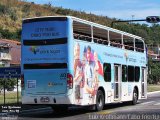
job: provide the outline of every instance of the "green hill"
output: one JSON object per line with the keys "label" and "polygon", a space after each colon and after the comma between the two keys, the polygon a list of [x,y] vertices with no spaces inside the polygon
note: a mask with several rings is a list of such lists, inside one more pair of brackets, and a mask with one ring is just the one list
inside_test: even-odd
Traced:
{"label": "green hill", "polygon": [[[23,2],[26,0],[0,0],[0,38],[3,38],[16,40],[20,41],[21,33],[22,18],[26,18],[44,16],[66,15],[68,15],[73,16],[84,19],[101,24],[107,26],[111,27],[111,22],[117,19],[113,19],[106,17],[108,16],[98,16],[91,13],[88,14],[83,11],[75,11],[70,9],[66,9],[59,7],[54,7],[49,4],[42,5],[38,5],[33,3]],[[140,36],[144,38],[146,43],[150,45],[155,45],[160,44],[160,25],[158,24],[153,24],[150,26],[146,25],[148,24],[128,23],[117,23],[119,24],[114,24],[114,28],[121,30]],[[160,76],[159,72],[160,68],[160,64],[158,63],[153,63],[150,60],[149,65],[151,71],[152,69],[152,74],[149,74],[149,80],[148,78],[149,83],[158,83]]]}
{"label": "green hill", "polygon": [[[33,17],[38,16],[47,16],[64,15],[68,15],[77,17],[88,20],[94,22],[104,25],[111,27],[110,26],[112,21],[117,19],[113,19],[106,17],[108,16],[99,16],[92,14],[93,13],[88,14],[83,11],[75,11],[70,9],[66,9],[59,7],[53,7],[49,4],[41,5],[34,4],[33,2],[31,3],[25,2],[21,0],[1,0],[0,3],[0,17],[1,15],[0,24],[0,38],[4,38],[11,39],[20,40],[21,27],[22,19],[25,18]],[[141,24],[143,25],[136,23],[137,24],[131,23],[119,23],[114,25],[114,28],[121,30],[140,36],[144,38],[146,43],[149,44],[155,44],[160,43],[160,25],[156,24],[154,24],[151,26],[150,27],[146,24]]]}

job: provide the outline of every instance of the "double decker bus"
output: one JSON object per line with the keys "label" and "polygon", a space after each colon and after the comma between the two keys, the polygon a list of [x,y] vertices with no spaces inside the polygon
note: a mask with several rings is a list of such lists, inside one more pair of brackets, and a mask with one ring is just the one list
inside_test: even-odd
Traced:
{"label": "double decker bus", "polygon": [[49,105],[55,110],[67,110],[69,106],[79,105],[80,106],[93,106],[98,111],[102,110],[105,104],[112,103],[116,103],[129,101],[133,104],[136,104],[138,100],[147,98],[147,56],[146,47],[144,41],[141,37],[95,23],[74,17],[70,16],[48,16],[44,17],[28,18],[23,20],[22,29],[22,57],[21,61],[22,81],[22,104],[39,105]]}

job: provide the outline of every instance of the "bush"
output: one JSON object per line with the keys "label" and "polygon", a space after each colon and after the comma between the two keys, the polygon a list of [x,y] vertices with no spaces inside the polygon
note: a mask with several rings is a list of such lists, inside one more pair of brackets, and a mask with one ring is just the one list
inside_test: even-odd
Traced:
{"label": "bush", "polygon": [[152,62],[150,59],[149,62],[149,72],[148,79],[148,83],[152,84],[156,84],[160,82],[160,73],[159,75],[160,67],[160,63]]}
{"label": "bush", "polygon": [[18,18],[16,12],[16,10],[12,9],[10,12],[10,18],[14,21],[16,21]]}
{"label": "bush", "polygon": [[3,5],[0,4],[0,15],[4,14],[8,14],[9,10],[9,8],[7,6]]}
{"label": "bush", "polygon": [[31,5],[29,4],[24,4],[24,5],[22,9],[22,10],[24,13],[28,13],[30,10]]}
{"label": "bush", "polygon": [[14,32],[10,32],[8,29],[4,29],[0,28],[0,37],[2,38],[11,39],[15,39],[20,40],[21,36],[20,38],[21,34],[21,29],[18,29],[18,30]]}

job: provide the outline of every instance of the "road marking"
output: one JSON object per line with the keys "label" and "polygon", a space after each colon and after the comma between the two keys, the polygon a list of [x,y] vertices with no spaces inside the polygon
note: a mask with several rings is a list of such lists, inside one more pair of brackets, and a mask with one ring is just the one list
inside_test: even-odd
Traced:
{"label": "road marking", "polygon": [[139,104],[144,105],[149,104],[154,102],[156,101],[148,101],[150,102],[145,102]]}
{"label": "road marking", "polygon": [[157,104],[153,104],[156,105],[160,105],[160,103],[155,103]]}
{"label": "road marking", "polygon": [[109,110],[105,111],[106,110],[102,111],[96,113],[98,114],[105,115],[103,114],[107,115],[105,114],[111,114],[113,112],[111,111],[107,111]]}
{"label": "road marking", "polygon": [[110,114],[114,111],[109,110],[111,111],[107,110],[102,110],[102,111],[90,113],[85,113],[88,114],[94,114],[105,115]]}
{"label": "road marking", "polygon": [[155,91],[153,92],[149,92],[147,93],[148,95],[156,93],[160,93],[160,91]]}

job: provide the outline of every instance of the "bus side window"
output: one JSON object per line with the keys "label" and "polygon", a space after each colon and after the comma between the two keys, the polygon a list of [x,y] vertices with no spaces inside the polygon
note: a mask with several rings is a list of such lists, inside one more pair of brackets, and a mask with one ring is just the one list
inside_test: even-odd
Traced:
{"label": "bus side window", "polygon": [[97,27],[93,26],[93,38],[94,42],[100,44],[104,44],[104,42],[106,46],[107,44],[108,43],[104,41],[108,41],[108,31],[105,29],[104,29]]}
{"label": "bus side window", "polygon": [[134,82],[135,78],[135,72],[134,68],[135,70],[134,66],[128,66],[128,76],[127,74],[128,78],[128,82]]}
{"label": "bus side window", "polygon": [[122,44],[120,42],[112,41],[114,42],[110,42],[110,45],[114,47],[122,48]]}
{"label": "bus side window", "polygon": [[74,39],[76,39],[84,41],[91,42],[92,41],[91,32],[91,26],[87,24],[75,21],[73,21],[73,35]]}
{"label": "bus side window", "polygon": [[121,33],[113,32],[114,31],[109,31],[109,34],[110,46],[121,48],[122,48],[122,37]]}
{"label": "bus side window", "polygon": [[123,41],[124,47],[125,49],[134,51],[134,38],[129,36],[123,35]]}
{"label": "bus side window", "polygon": [[141,40],[137,39],[135,39],[135,50],[138,52],[144,52],[144,44]]}
{"label": "bus side window", "polygon": [[104,71],[103,69],[104,72],[104,80],[107,82],[111,82],[111,64],[107,63],[104,63],[103,66]]}
{"label": "bus side window", "polygon": [[134,51],[134,46],[133,45],[129,43],[125,43],[124,48],[125,46],[125,49]]}
{"label": "bus side window", "polygon": [[140,76],[140,67],[137,67],[136,65],[135,70],[135,82],[139,82]]}
{"label": "bus side window", "polygon": [[128,74],[127,76],[127,70],[128,70],[126,65],[122,65],[122,82],[127,82],[127,78]]}

